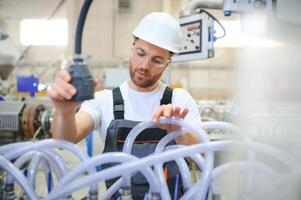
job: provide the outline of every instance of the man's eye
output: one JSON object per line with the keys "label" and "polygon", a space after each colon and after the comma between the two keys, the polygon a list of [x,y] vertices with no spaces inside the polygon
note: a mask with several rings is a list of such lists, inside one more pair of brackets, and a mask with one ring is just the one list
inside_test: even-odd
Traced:
{"label": "man's eye", "polygon": [[145,56],[145,53],[141,51],[137,51],[137,55],[141,56],[141,57]]}
{"label": "man's eye", "polygon": [[152,61],[156,64],[162,64],[165,63],[161,60],[155,59]]}

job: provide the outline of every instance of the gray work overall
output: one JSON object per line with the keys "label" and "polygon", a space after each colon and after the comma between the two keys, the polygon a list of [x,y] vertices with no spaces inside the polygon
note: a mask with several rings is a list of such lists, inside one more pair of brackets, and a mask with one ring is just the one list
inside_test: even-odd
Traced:
{"label": "gray work overall", "polygon": [[[114,118],[111,122],[108,128],[107,133],[105,144],[104,152],[121,152],[123,147],[124,142],[130,130],[140,122],[134,121],[124,119],[124,103],[121,92],[119,87],[114,89],[113,90],[113,106]],[[157,144],[167,133],[167,131],[159,128],[149,128],[141,132],[136,139],[133,145],[132,154],[140,158],[148,155],[152,153],[155,149]],[[131,189],[132,195],[134,200],[142,200],[147,192],[149,187],[147,182],[143,175],[139,172],[131,178]],[[173,196],[175,184],[175,178],[178,173],[178,169],[175,162],[169,162],[164,164],[164,172],[168,171],[167,174],[167,182],[170,192]],[[161,105],[167,104],[171,103],[172,97],[172,88],[166,87],[162,98],[160,102]],[[106,181],[107,188],[114,184],[114,183],[118,178]],[[116,199],[120,196],[117,191],[112,197],[112,199]],[[113,164],[108,164],[102,167],[105,168],[115,165]],[[168,145],[175,144],[175,141],[173,141]],[[181,188],[181,183],[179,187],[179,191]],[[180,183],[182,182],[178,181]]]}

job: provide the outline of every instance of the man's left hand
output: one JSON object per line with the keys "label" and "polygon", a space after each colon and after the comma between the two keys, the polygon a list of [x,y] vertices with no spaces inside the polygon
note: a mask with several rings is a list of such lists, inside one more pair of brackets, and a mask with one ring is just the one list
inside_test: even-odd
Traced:
{"label": "man's left hand", "polygon": [[[160,117],[175,117],[184,119],[188,112],[188,108],[181,109],[180,107],[172,105],[173,104],[170,104],[166,105],[162,105],[156,109],[153,115],[152,120],[153,123],[158,123]],[[173,131],[179,128],[179,126],[169,124],[166,124],[158,126],[159,128],[168,130],[169,131]]]}

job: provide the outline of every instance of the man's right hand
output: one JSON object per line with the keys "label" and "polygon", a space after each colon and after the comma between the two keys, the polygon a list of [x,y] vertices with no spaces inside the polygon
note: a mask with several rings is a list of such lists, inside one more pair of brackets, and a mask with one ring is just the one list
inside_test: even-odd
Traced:
{"label": "man's right hand", "polygon": [[49,96],[52,101],[57,113],[65,114],[70,113],[75,113],[77,108],[80,106],[80,102],[75,102],[69,101],[76,93],[77,92],[75,87],[71,84],[70,85],[71,78],[70,74],[65,70],[60,70],[57,74],[55,81],[47,91],[47,95]]}
{"label": "man's right hand", "polygon": [[[93,120],[89,114],[85,112],[80,112],[76,114],[76,110],[80,107],[81,102],[69,101],[77,92],[75,87],[71,83],[70,85],[71,78],[70,74],[65,70],[60,70],[57,74],[57,76],[54,82],[48,90],[47,93],[52,101],[55,108],[55,112],[51,126],[52,133],[52,137],[56,139],[61,139],[76,143],[83,139],[85,136],[93,130],[94,124]],[[94,88],[98,82],[94,79]]]}

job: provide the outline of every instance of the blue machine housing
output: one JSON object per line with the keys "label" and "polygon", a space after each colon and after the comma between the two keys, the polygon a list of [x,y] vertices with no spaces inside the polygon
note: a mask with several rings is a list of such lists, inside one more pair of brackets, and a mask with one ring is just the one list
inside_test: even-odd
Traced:
{"label": "blue machine housing", "polygon": [[39,80],[39,78],[35,77],[32,75],[30,76],[18,76],[17,79],[17,91],[20,92],[29,92],[31,97],[33,97],[38,90]]}

